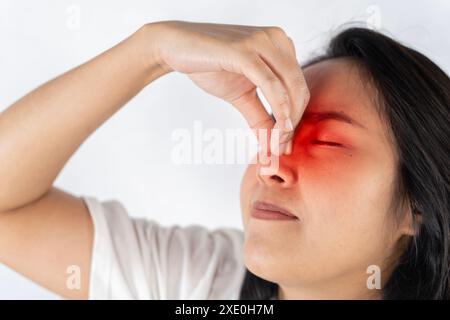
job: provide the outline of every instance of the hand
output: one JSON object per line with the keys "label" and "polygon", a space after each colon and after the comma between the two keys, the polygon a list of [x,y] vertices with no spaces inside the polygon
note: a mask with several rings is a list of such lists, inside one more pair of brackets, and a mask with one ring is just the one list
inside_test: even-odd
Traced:
{"label": "hand", "polygon": [[[292,40],[279,27],[264,27],[186,22],[182,21],[164,21],[152,24],[155,47],[154,51],[164,68],[187,74],[192,81],[205,91],[230,103],[238,109],[253,129],[280,129],[280,149],[286,153],[291,153],[293,131],[299,122],[309,99],[309,92],[301,69],[296,59],[295,49]],[[272,109],[276,122],[275,124],[265,109],[256,91],[257,86],[261,89]]]}

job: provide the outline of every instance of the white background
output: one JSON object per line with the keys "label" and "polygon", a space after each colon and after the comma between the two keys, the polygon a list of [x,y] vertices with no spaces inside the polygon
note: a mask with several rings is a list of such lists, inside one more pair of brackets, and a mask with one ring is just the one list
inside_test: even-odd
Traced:
{"label": "white background", "polygon": [[[40,84],[102,52],[129,35],[146,22],[161,20],[180,20],[255,25],[276,25],[282,27],[295,42],[300,62],[320,51],[322,45],[340,24],[351,21],[361,21],[371,27],[381,28],[396,38],[426,54],[449,73],[450,69],[449,53],[450,1],[441,0],[427,1],[292,1],[244,1],[240,0],[214,1],[197,1],[143,0],[129,1],[48,0],[34,1],[0,0],[0,111]],[[78,195],[91,195],[103,200],[114,198],[120,200],[133,216],[155,218],[163,224],[201,224],[209,227],[230,226],[241,228],[239,201],[239,186],[244,165],[193,165],[175,166],[171,160],[171,148],[175,145],[170,136],[175,128],[192,129],[194,120],[202,120],[204,125],[213,128],[245,128],[245,122],[236,111],[223,102],[202,92],[183,75],[174,73],[157,80],[130,102],[92,135],[73,156],[56,180],[57,186]],[[57,297],[0,264],[0,299],[52,299]]]}

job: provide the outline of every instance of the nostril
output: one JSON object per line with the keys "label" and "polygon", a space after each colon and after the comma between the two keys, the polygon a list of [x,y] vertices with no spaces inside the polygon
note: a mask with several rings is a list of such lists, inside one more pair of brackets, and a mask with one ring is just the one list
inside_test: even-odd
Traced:
{"label": "nostril", "polygon": [[282,178],[276,175],[272,175],[274,176],[271,176],[271,179],[275,180],[276,182],[283,183],[284,181]]}

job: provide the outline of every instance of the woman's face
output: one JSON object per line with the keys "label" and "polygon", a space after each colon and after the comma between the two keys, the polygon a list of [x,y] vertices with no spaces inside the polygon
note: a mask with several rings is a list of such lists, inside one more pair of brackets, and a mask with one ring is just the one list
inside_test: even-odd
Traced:
{"label": "woman's face", "polygon": [[[344,285],[352,287],[356,294],[366,291],[367,267],[375,265],[381,268],[381,281],[387,280],[387,259],[394,253],[399,238],[404,234],[412,234],[408,217],[399,222],[389,208],[394,190],[397,159],[394,146],[388,138],[388,131],[377,111],[375,104],[375,92],[353,62],[346,59],[332,59],[309,66],[304,71],[312,97],[295,134],[293,152],[289,155],[280,156],[278,173],[274,175],[260,175],[258,163],[248,167],[242,181],[241,190],[241,204],[245,234],[244,256],[247,268],[258,276],[276,283],[285,288],[307,288],[309,292],[325,290],[331,295],[339,295]],[[298,220],[269,220],[252,217],[251,212],[254,201],[263,201],[283,207],[296,215]]]}

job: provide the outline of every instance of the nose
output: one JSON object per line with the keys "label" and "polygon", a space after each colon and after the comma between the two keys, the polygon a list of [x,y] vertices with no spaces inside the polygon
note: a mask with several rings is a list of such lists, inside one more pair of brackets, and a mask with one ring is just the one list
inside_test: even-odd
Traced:
{"label": "nose", "polygon": [[261,170],[262,164],[258,163],[256,172],[257,178],[259,182],[268,186],[275,187],[289,188],[294,186],[297,180],[297,173],[293,161],[293,157],[290,155],[281,155],[278,159],[278,170],[273,174],[262,174],[260,168]]}

